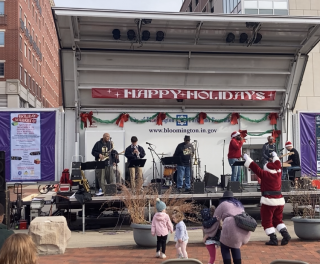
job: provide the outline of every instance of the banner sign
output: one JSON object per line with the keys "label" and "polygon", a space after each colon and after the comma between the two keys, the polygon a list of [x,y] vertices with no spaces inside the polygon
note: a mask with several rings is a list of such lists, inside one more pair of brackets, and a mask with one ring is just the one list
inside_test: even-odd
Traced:
{"label": "banner sign", "polygon": [[41,180],[41,144],[40,113],[11,113],[10,117],[11,137],[10,146],[11,144],[11,181],[36,180]]}
{"label": "banner sign", "polygon": [[316,119],[316,144],[317,156],[316,154],[317,158],[317,174],[320,174],[320,115],[317,115],[315,119]]}
{"label": "banner sign", "polygon": [[168,89],[129,89],[107,88],[92,88],[92,98],[101,98],[124,99],[177,99],[200,100],[241,100],[264,101],[271,101],[275,100],[276,91],[250,91],[252,90],[244,91],[221,91],[199,90],[190,90]]}

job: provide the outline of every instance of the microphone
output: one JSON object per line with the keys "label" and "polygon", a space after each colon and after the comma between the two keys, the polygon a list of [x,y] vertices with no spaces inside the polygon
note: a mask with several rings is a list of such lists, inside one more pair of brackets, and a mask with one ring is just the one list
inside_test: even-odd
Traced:
{"label": "microphone", "polygon": [[283,148],[278,151],[280,152],[285,149]]}
{"label": "microphone", "polygon": [[153,144],[146,142],[146,144],[150,145],[154,145]]}
{"label": "microphone", "polygon": [[194,140],[194,142],[197,142],[197,140]]}

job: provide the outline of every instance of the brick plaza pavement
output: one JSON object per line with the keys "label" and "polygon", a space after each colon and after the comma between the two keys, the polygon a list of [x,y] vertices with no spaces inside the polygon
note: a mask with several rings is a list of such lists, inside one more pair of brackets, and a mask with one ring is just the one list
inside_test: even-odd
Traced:
{"label": "brick plaza pavement", "polygon": [[[155,252],[155,248],[141,248],[134,246],[124,246],[120,247],[87,248],[71,249],[67,249],[64,255],[45,256],[41,256],[39,260],[39,264],[114,264],[132,264],[136,263],[151,264],[159,264],[164,260],[160,259],[154,258]],[[320,264],[320,241],[303,241],[296,239],[298,240],[292,240],[288,246],[265,246],[263,242],[258,242],[254,241],[249,243],[241,248],[243,264],[269,264],[274,260],[278,259],[297,260],[302,260],[311,264]],[[195,258],[201,261],[205,264],[208,263],[208,252],[203,244],[189,244],[187,250],[190,258]],[[171,258],[175,258],[176,254],[174,246],[174,242],[169,242],[166,250],[167,259]],[[218,248],[216,264],[223,264],[220,252]]]}

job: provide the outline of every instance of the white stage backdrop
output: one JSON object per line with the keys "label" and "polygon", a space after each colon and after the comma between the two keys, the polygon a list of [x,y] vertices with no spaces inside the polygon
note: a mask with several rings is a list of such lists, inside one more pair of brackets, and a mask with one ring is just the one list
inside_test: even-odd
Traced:
{"label": "white stage backdrop", "polygon": [[[146,157],[147,161],[143,170],[145,184],[149,184],[153,176],[152,169],[152,157],[148,148],[147,142],[154,144],[154,148],[158,154],[166,154],[165,157],[172,156],[177,145],[182,142],[185,135],[190,135],[192,141],[197,140],[199,148],[199,153],[201,168],[200,172],[203,177],[206,166],[206,171],[220,177],[223,171],[222,158],[223,160],[223,145],[225,140],[224,155],[224,168],[225,174],[231,173],[231,169],[229,165],[227,156],[231,132],[241,129],[246,129],[250,132],[258,132],[270,130],[272,127],[269,120],[257,124],[242,120],[238,120],[239,125],[231,125],[229,120],[222,123],[215,123],[207,121],[201,126],[196,119],[194,122],[179,122],[166,118],[163,122],[163,126],[157,126],[155,120],[140,124],[129,121],[124,124],[123,132],[124,136],[119,133],[120,128],[115,124],[111,124],[94,123],[93,126],[82,130],[80,137],[83,139],[85,133],[85,140],[80,140],[80,142],[85,142],[85,146],[80,146],[83,152],[85,147],[85,161],[93,160],[91,153],[92,148],[95,142],[101,138],[103,133],[109,132],[115,143],[115,147],[118,152],[122,151],[131,144],[131,136],[137,136],[139,145],[143,147],[146,153]],[[103,120],[112,120],[120,114],[115,113],[96,113],[94,116]],[[139,119],[147,118],[155,113],[130,113],[130,116]],[[169,113],[174,117],[192,117],[196,115],[195,113]],[[266,142],[267,135],[260,137],[256,137],[254,144],[262,144]],[[225,118],[226,114],[215,113],[208,115],[217,119]],[[253,119],[260,119],[264,114],[244,114]],[[163,170],[159,160],[156,156],[156,162],[159,175]],[[246,145],[250,145],[250,136],[248,141]],[[155,178],[159,177],[156,170]],[[121,172],[123,172],[123,166],[121,166]],[[120,163],[124,164],[123,159]],[[92,174],[88,177],[92,178]],[[124,172],[121,176],[124,177]]]}

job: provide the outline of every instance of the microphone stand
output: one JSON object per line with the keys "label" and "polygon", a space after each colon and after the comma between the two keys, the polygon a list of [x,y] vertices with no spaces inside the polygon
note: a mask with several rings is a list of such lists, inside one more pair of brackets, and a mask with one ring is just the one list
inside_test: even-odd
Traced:
{"label": "microphone stand", "polygon": [[[150,143],[148,149],[149,149],[153,160],[153,181],[155,181],[155,159],[153,153],[158,157],[161,162],[162,165],[162,163],[161,158],[159,156],[155,151],[151,145]],[[161,186],[162,184],[162,176],[160,177],[161,181]],[[159,177],[159,173],[157,168],[156,169]]]}
{"label": "microphone stand", "polygon": [[223,172],[223,176],[224,174],[224,153],[225,145],[225,141],[224,139],[223,148],[223,156],[222,160]]}

